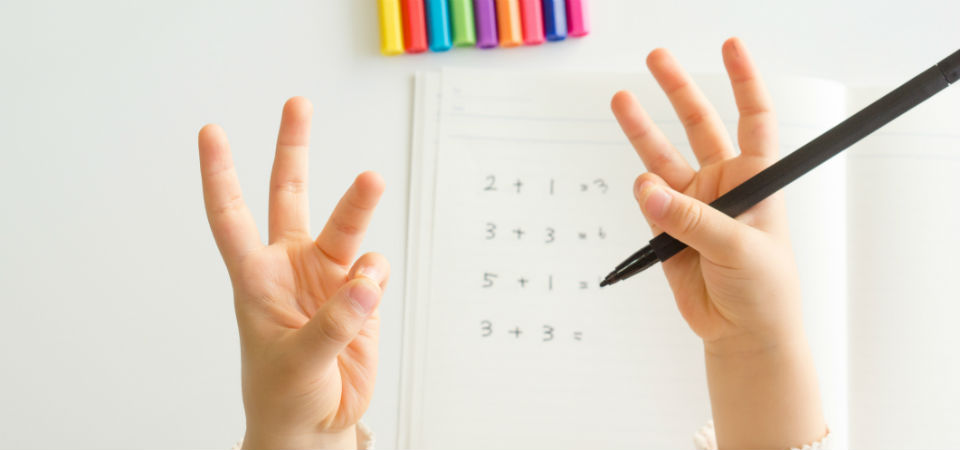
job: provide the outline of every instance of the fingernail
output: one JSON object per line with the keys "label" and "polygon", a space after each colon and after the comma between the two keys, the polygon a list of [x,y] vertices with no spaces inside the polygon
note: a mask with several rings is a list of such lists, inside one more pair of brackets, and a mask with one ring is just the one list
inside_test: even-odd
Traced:
{"label": "fingernail", "polygon": [[373,266],[361,266],[357,271],[356,276],[364,277],[374,281],[374,282],[379,284],[381,280],[379,271]]}
{"label": "fingernail", "polygon": [[741,56],[740,49],[740,44],[739,39],[735,38],[731,38],[731,47],[730,45],[731,52],[731,56],[735,58],[739,58]]}
{"label": "fingernail", "polygon": [[378,301],[380,293],[374,289],[374,285],[366,281],[361,281],[352,285],[349,291],[349,296],[353,305],[360,313],[365,315],[370,313],[375,307]]}
{"label": "fingernail", "polygon": [[644,209],[648,216],[653,219],[659,219],[665,216],[671,201],[671,195],[662,188],[651,184],[648,188],[649,192],[644,203]]}
{"label": "fingernail", "polygon": [[635,197],[639,202],[643,197],[644,193],[647,188],[652,185],[652,182],[645,180],[640,185],[636,187],[635,196]]}

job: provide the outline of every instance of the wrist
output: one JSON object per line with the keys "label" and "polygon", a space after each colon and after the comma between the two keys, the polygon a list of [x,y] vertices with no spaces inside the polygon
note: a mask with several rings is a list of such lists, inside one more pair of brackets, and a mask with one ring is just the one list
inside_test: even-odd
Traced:
{"label": "wrist", "polygon": [[705,355],[708,383],[718,443],[723,447],[738,448],[793,448],[819,440],[826,433],[816,372],[805,336],[801,331],[770,339],[755,340],[750,338],[712,344],[709,348],[705,345]]}
{"label": "wrist", "polygon": [[758,330],[740,330],[715,339],[704,339],[704,349],[707,357],[740,359],[747,358],[758,358],[774,354],[809,348],[801,323],[779,326],[771,326],[763,327]]}
{"label": "wrist", "polygon": [[248,427],[243,442],[242,449],[357,449],[357,437],[356,424],[338,431],[315,431],[299,432],[263,430]]}

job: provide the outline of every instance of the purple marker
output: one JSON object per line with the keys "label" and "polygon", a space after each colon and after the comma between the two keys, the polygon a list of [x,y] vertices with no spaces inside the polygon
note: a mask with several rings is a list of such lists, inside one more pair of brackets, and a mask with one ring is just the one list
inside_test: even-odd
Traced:
{"label": "purple marker", "polygon": [[495,6],[495,0],[474,0],[474,9],[476,36],[476,40],[478,48],[493,48],[498,46],[498,41],[497,18]]}

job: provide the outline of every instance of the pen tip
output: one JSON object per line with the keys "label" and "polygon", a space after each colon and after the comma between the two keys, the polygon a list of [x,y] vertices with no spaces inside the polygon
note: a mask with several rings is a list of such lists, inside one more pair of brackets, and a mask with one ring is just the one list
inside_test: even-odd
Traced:
{"label": "pen tip", "polygon": [[614,271],[609,274],[601,281],[599,286],[602,288],[603,287],[613,284],[617,281],[618,281],[617,276],[617,271]]}

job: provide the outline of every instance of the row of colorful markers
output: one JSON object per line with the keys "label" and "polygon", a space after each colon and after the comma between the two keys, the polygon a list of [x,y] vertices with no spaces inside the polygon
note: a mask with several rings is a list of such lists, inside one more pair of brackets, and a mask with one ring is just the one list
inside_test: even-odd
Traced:
{"label": "row of colorful markers", "polygon": [[488,48],[541,44],[545,41],[560,41],[569,36],[578,37],[586,35],[589,31],[586,6],[586,0],[378,0],[381,30],[381,52],[387,55],[424,52],[430,50],[435,52],[446,51],[454,46]]}

